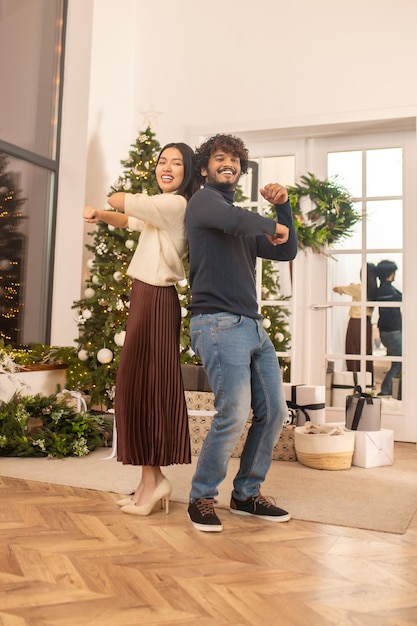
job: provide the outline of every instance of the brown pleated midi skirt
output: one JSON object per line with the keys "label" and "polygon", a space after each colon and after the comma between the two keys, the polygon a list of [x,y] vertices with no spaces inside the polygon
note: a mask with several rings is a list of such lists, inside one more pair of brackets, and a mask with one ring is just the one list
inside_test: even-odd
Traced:
{"label": "brown pleated midi skirt", "polygon": [[[345,347],[346,354],[360,354],[361,350],[361,320],[358,318],[349,318],[349,320],[346,334]],[[372,355],[372,330],[371,317],[367,315],[366,324],[366,351],[367,355]],[[350,371],[356,372],[360,371],[360,361],[353,360],[349,360],[346,362],[347,370]],[[366,361],[366,371],[373,373],[373,361]]]}
{"label": "brown pleated midi skirt", "polygon": [[132,289],[125,341],[122,351],[116,379],[115,396],[115,415],[117,434],[117,459],[124,464],[143,466],[164,466],[175,464],[191,463],[191,456],[188,420],[179,355],[179,346],[181,315],[178,297],[175,287],[158,287],[135,280]]}

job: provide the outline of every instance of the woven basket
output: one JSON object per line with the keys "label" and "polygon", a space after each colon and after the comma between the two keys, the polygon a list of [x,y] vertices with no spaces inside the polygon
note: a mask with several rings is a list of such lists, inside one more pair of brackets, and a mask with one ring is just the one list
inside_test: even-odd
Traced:
{"label": "woven basket", "polygon": [[313,469],[330,470],[339,470],[350,469],[352,462],[353,452],[337,453],[329,453],[315,454],[303,453],[296,451],[297,459],[300,463]]}
{"label": "woven basket", "polygon": [[354,449],[355,437],[355,433],[339,427],[319,426],[310,423],[305,426],[295,428],[295,446],[297,459],[300,463],[313,469],[332,470],[342,470],[351,468]]}

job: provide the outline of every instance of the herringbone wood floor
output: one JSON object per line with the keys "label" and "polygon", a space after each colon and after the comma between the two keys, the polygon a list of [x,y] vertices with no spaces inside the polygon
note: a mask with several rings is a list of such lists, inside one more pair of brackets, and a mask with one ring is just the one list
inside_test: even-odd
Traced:
{"label": "herringbone wood floor", "polygon": [[405,535],[391,535],[297,521],[281,524],[268,523],[219,511],[224,527],[223,533],[202,533],[194,529],[186,517],[186,505],[171,502],[169,516],[158,509],[146,519],[120,513],[113,494],[0,477],[0,626],[204,626],[305,625],[404,626],[417,624],[417,522],[416,517]]}

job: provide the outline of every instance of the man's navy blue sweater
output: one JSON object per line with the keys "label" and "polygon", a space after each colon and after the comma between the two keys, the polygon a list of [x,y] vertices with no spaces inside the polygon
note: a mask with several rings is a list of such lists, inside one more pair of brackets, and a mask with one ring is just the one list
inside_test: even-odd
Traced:
{"label": "man's navy blue sweater", "polygon": [[256,257],[280,261],[289,261],[295,258],[297,251],[297,236],[289,202],[275,206],[278,222],[288,227],[290,232],[287,243],[273,246],[264,234],[274,235],[276,227],[274,220],[234,205],[234,192],[221,190],[210,184],[205,184],[203,188],[196,192],[189,201],[186,212],[186,224],[189,246],[190,270],[189,274],[192,297],[192,301],[189,307],[193,315],[210,313],[225,312],[256,318],[262,317],[258,310],[255,276]]}

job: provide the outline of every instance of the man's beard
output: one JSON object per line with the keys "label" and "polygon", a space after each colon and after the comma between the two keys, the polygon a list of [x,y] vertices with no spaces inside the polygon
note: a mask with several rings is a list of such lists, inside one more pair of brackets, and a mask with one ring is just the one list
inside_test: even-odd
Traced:
{"label": "man's beard", "polygon": [[216,187],[226,191],[234,191],[237,185],[237,181],[226,181],[222,182],[218,181],[214,183]]}

